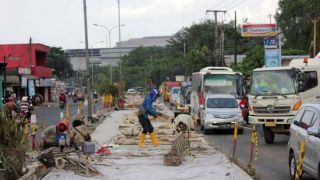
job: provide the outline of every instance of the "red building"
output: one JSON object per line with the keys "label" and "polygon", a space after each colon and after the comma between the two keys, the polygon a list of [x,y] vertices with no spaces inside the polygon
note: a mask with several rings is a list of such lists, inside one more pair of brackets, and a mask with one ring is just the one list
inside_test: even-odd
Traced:
{"label": "red building", "polygon": [[52,69],[47,66],[47,55],[49,51],[49,47],[42,44],[0,44],[0,62],[8,63],[7,65],[3,81],[7,93],[14,92],[18,99],[25,95],[32,96],[36,94],[40,94],[44,97],[44,101],[51,101],[51,93],[50,87],[54,84],[51,82],[52,74]]}

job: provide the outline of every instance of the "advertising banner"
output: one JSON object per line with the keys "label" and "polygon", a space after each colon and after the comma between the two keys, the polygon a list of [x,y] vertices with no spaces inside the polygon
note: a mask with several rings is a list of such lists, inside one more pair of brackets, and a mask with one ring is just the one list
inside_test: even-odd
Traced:
{"label": "advertising banner", "polygon": [[35,89],[34,80],[28,80],[28,96],[33,97],[31,96],[35,95]]}
{"label": "advertising banner", "polygon": [[265,49],[265,66],[268,67],[277,67],[281,66],[280,61],[280,50],[278,49]]}
{"label": "advertising banner", "polygon": [[21,79],[21,87],[26,88],[27,86],[27,77],[22,76]]}
{"label": "advertising banner", "polygon": [[277,34],[277,25],[275,24],[243,24],[241,30],[241,35],[244,37],[259,37],[276,36]]}
{"label": "advertising banner", "polygon": [[281,66],[281,61],[279,45],[279,40],[280,39],[276,38],[269,37],[264,39],[265,58],[265,66],[268,67],[277,67]]}

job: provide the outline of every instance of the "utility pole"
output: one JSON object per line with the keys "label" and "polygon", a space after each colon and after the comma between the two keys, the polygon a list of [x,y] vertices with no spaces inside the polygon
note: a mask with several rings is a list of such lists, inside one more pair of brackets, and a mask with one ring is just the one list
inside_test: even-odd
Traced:
{"label": "utility pole", "polygon": [[317,36],[316,38],[317,30],[317,24],[320,19],[319,17],[315,16],[316,17],[312,17],[311,20],[313,23],[313,57],[317,56],[316,55],[317,45]]}
{"label": "utility pole", "polygon": [[235,37],[234,42],[235,40],[234,48],[235,52],[234,50],[234,63],[237,68],[237,13],[235,10],[235,22],[234,26],[235,30],[234,28],[234,35]]}
{"label": "utility pole", "polygon": [[121,32],[120,17],[120,0],[117,0],[118,6],[118,18],[119,34],[119,76],[120,92],[122,88],[121,86],[122,78],[122,74],[121,59],[122,54],[121,50],[122,46],[121,48]]}
{"label": "utility pole", "polygon": [[87,10],[86,4],[86,0],[83,0],[84,16],[84,22],[85,36],[85,40],[86,58],[86,70],[87,86],[88,104],[88,110],[87,117],[88,121],[91,121],[92,117],[92,113],[91,98],[91,89],[90,72],[89,57],[88,40],[87,22],[87,13],[86,8]]}
{"label": "utility pole", "polygon": [[218,57],[218,30],[217,17],[218,13],[225,13],[228,11],[224,10],[206,10],[206,14],[210,12],[213,12],[215,17],[214,16],[215,20],[214,35],[214,44],[215,60],[215,66],[221,66],[222,64],[222,62],[219,62]]}
{"label": "utility pole", "polygon": [[269,19],[269,22],[271,25],[272,21],[272,14],[270,14],[268,15]]}

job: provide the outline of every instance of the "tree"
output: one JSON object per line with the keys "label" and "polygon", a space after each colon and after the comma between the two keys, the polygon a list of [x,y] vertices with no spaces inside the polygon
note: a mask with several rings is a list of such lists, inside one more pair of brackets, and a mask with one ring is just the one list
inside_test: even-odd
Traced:
{"label": "tree", "polygon": [[[281,28],[284,33],[285,40],[284,49],[288,49],[290,48],[294,49],[303,50],[306,52],[310,52],[310,48],[313,31],[312,27],[313,27],[310,17],[314,15],[315,12],[320,12],[320,5],[319,0],[279,0],[279,7],[278,11],[275,16],[279,27]],[[320,39],[320,30],[317,34],[318,43]]]}
{"label": "tree", "polygon": [[54,69],[54,74],[58,79],[65,80],[68,78],[72,77],[73,73],[72,66],[70,63],[68,55],[63,51],[61,47],[50,47],[49,52],[47,58],[47,63],[50,68]]}
{"label": "tree", "polygon": [[236,69],[233,65],[233,69],[238,70],[243,73],[244,76],[249,76],[253,69],[262,67],[264,64],[264,49],[262,45],[257,45],[253,47],[245,54],[246,56],[241,64],[240,63]]}

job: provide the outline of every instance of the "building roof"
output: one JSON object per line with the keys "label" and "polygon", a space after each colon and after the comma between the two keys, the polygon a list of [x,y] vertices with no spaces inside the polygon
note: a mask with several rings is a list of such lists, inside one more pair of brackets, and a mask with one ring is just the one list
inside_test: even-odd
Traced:
{"label": "building roof", "polygon": [[[143,46],[147,47],[154,46],[158,46],[163,47],[169,44],[168,41],[169,40],[171,39],[171,36],[152,36],[148,37],[138,38],[133,38],[126,41],[122,41],[121,43],[121,47],[138,47]],[[119,47],[119,41],[116,46],[117,47]]]}

